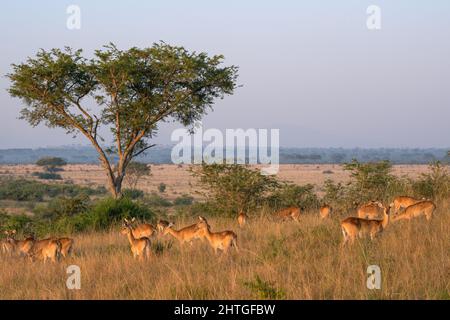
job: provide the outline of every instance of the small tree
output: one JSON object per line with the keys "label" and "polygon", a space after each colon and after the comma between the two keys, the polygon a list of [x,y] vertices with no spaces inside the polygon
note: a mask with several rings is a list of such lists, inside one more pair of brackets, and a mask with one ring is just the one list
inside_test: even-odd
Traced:
{"label": "small tree", "polygon": [[166,184],[161,182],[158,187],[158,191],[161,193],[164,193],[166,189]]}
{"label": "small tree", "polygon": [[256,169],[250,169],[247,165],[231,164],[205,164],[191,168],[191,174],[199,179],[200,185],[204,188],[200,193],[207,199],[216,206],[216,208],[226,214],[234,214],[241,210],[248,211],[255,209],[265,201],[265,196],[279,186],[278,182],[271,176],[262,175],[260,171]]}
{"label": "small tree", "polygon": [[[149,48],[141,49],[134,47],[126,51],[119,50],[113,43],[96,52],[93,59],[88,59],[82,56],[82,50],[75,51],[68,47],[64,50],[54,49],[49,51],[41,50],[32,58],[28,58],[26,62],[13,65],[13,72],[7,75],[12,83],[9,89],[10,95],[21,99],[25,105],[21,112],[21,118],[36,126],[42,123],[51,128],[58,127],[63,129],[69,134],[82,134],[88,139],[98,153],[100,161],[108,178],[109,189],[114,197],[120,197],[127,166],[133,159],[153,146],[149,140],[156,135],[159,122],[178,121],[185,126],[190,127],[211,109],[215,99],[233,93],[236,86],[237,66],[222,67],[223,56],[219,55],[210,57],[205,53],[189,52],[183,48],[160,43]],[[98,134],[101,126],[109,127],[113,137],[112,145],[104,146],[104,139]],[[115,171],[112,162],[113,158],[118,159]]]}
{"label": "small tree", "polygon": [[139,180],[145,176],[149,176],[151,173],[151,167],[148,165],[144,163],[134,161],[130,163],[129,164],[126,169],[126,180],[128,184],[131,189],[136,189]]}
{"label": "small tree", "polygon": [[385,161],[361,163],[354,159],[351,163],[346,163],[344,166],[344,170],[349,171],[352,179],[349,191],[354,200],[364,201],[373,200],[385,200],[389,195],[387,191],[395,178],[391,173],[392,166],[389,161]]}
{"label": "small tree", "polygon": [[61,169],[60,167],[64,166],[68,163],[62,158],[58,157],[44,157],[37,160],[36,165],[43,167],[45,171],[52,172],[60,171]]}
{"label": "small tree", "polygon": [[311,209],[319,207],[319,200],[314,192],[314,185],[310,184],[302,185],[297,185],[289,183],[282,183],[279,188],[268,197],[268,203],[274,208],[278,209],[292,206],[299,207],[306,209]]}
{"label": "small tree", "polygon": [[439,161],[433,162],[429,165],[429,173],[422,173],[420,178],[416,180],[411,181],[413,190],[416,195],[420,197],[424,197],[429,199],[433,199],[439,201],[448,198],[450,195],[450,175],[445,165],[443,165]]}

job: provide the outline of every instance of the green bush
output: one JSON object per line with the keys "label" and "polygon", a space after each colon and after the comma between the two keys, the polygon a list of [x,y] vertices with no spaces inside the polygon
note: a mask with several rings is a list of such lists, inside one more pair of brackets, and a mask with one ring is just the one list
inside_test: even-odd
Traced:
{"label": "green bush", "polygon": [[71,198],[65,197],[60,197],[53,199],[46,205],[40,205],[35,207],[34,212],[38,219],[50,220],[54,220],[63,217],[68,217],[76,215],[86,211],[89,207],[89,198],[86,194],[82,194]]}
{"label": "green bush", "polygon": [[255,294],[257,299],[264,299],[277,300],[286,299],[286,294],[284,290],[277,288],[270,283],[261,279],[257,274],[254,281],[244,282],[244,286],[248,288],[254,294]]}
{"label": "green bush", "polygon": [[155,193],[152,193],[148,195],[143,199],[143,202],[147,205],[151,207],[168,207],[172,206],[172,203],[168,200],[162,197]]}
{"label": "green bush", "polygon": [[15,230],[19,233],[23,233],[32,231],[30,226],[33,221],[32,218],[26,215],[8,215],[4,212],[0,212],[0,228],[2,232],[8,230]]}
{"label": "green bush", "polygon": [[164,193],[166,189],[166,184],[164,183],[160,183],[158,187],[158,191],[161,193]]}
{"label": "green bush", "polygon": [[352,179],[351,183],[349,186],[352,200],[360,202],[366,202],[372,200],[387,200],[391,196],[387,193],[388,187],[396,178],[391,173],[392,165],[389,161],[385,161],[361,163],[354,159],[351,163],[344,164],[344,170],[349,171]]}
{"label": "green bush", "polygon": [[208,203],[216,207],[216,213],[224,215],[235,215],[239,210],[250,211],[254,211],[255,209],[264,205],[267,195],[277,189],[279,184],[273,176],[262,175],[259,169],[253,169],[246,165],[234,164],[203,164],[202,166],[196,167],[191,170],[192,175],[198,179],[200,184],[206,191],[202,192]]}
{"label": "green bush", "polygon": [[450,176],[448,171],[445,165],[443,165],[439,162],[432,162],[429,167],[429,173],[423,173],[419,179],[411,181],[412,189],[416,197],[422,198],[433,199],[439,201],[450,197]]}
{"label": "green bush", "polygon": [[51,172],[33,172],[32,175],[37,177],[38,179],[55,180],[62,180],[62,176],[58,174]]}
{"label": "green bush", "polygon": [[292,184],[283,184],[280,188],[270,195],[267,200],[270,207],[276,209],[278,209],[292,206],[299,207],[305,209],[314,209],[318,208],[319,204],[319,200],[314,192],[314,185],[308,184],[303,186]]}
{"label": "green bush", "polygon": [[107,229],[111,225],[121,222],[125,218],[135,217],[139,219],[150,221],[154,220],[155,217],[153,212],[148,207],[141,204],[142,203],[135,202],[128,198],[115,199],[111,198],[106,198],[95,203],[93,207],[85,213],[84,213],[76,217],[81,217],[81,222],[90,228],[97,230]]}
{"label": "green bush", "polygon": [[58,196],[75,197],[82,194],[89,195],[102,195],[106,193],[106,190],[103,186],[95,189],[69,184],[49,184],[31,180],[21,179],[0,179],[0,200],[29,201],[43,201],[45,197],[53,198]]}
{"label": "green bush", "polygon": [[0,216],[0,223],[3,230],[8,229],[15,229],[19,232],[32,232],[39,237],[54,235],[61,235],[79,232],[108,229],[112,225],[121,223],[124,218],[136,217],[138,219],[150,221],[154,220],[154,213],[141,203],[135,202],[128,198],[115,199],[107,198],[98,201],[92,205],[88,205],[88,198],[77,197],[72,199],[68,198],[61,198],[52,200],[47,207],[39,207],[34,217],[30,217],[23,215],[18,215],[10,216],[3,213]]}
{"label": "green bush", "polygon": [[173,202],[174,206],[175,205],[181,206],[192,205],[194,199],[192,196],[186,195],[185,194],[181,196],[176,198]]}
{"label": "green bush", "polygon": [[129,198],[135,200],[135,199],[139,199],[144,197],[144,193],[142,190],[134,189],[124,189],[122,192],[123,197]]}

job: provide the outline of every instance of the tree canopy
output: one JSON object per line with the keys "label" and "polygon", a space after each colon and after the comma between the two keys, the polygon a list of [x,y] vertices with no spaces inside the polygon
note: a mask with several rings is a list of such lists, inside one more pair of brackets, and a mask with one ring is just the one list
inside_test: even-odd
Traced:
{"label": "tree canopy", "polygon": [[[12,81],[8,92],[14,97],[20,98],[25,105],[21,111],[21,118],[27,121],[33,126],[43,124],[51,128],[58,127],[73,135],[81,134],[88,138],[99,154],[99,159],[107,174],[111,193],[116,197],[121,196],[121,186],[126,172],[125,169],[132,159],[152,147],[150,139],[157,134],[159,122],[176,121],[189,128],[212,108],[215,99],[232,94],[236,88],[237,66],[222,66],[224,57],[220,55],[209,56],[205,53],[190,52],[182,47],[172,46],[161,41],[148,48],[141,49],[136,47],[126,50],[120,50],[112,43],[95,52],[93,58],[89,59],[83,56],[83,51],[67,47],[63,49],[40,50],[35,57],[30,57],[23,63],[12,65],[13,71],[6,76]],[[108,127],[114,138],[109,144],[99,133],[102,126]],[[117,159],[116,171],[111,161]]]}

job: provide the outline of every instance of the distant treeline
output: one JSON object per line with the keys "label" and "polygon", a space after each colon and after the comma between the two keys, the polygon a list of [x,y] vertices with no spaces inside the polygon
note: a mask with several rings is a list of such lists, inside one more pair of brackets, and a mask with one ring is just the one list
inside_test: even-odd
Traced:
{"label": "distant treeline", "polygon": [[[356,148],[351,149],[339,148],[280,148],[280,164],[311,164],[344,163],[356,159],[361,162],[367,162],[383,160],[388,160],[396,164],[427,164],[434,161],[450,162],[450,158],[447,153],[449,149],[433,148],[422,149],[416,148],[401,149],[393,148],[376,148],[372,149]],[[4,149],[0,150],[0,164],[29,164],[34,163],[39,159],[47,156],[64,158],[69,163],[90,164],[98,163],[98,156],[96,152],[93,148],[86,146],[69,146],[65,147],[28,149]],[[157,146],[150,149],[148,153],[139,157],[137,161],[149,163],[166,164],[172,163],[171,156],[172,146]],[[246,158],[248,161],[249,153],[246,149]]]}

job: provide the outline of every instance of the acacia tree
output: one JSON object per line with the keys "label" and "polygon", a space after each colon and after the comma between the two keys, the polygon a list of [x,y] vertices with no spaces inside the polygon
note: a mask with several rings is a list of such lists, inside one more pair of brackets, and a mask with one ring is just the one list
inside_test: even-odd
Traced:
{"label": "acacia tree", "polygon": [[[58,127],[63,129],[69,134],[83,134],[98,152],[100,161],[108,178],[109,189],[115,198],[121,197],[121,189],[127,166],[131,160],[153,146],[149,141],[156,135],[159,122],[176,121],[191,129],[194,122],[201,119],[212,106],[215,99],[232,93],[236,87],[237,66],[222,66],[224,56],[218,55],[210,57],[205,53],[190,52],[182,47],[176,47],[160,42],[149,48],[140,49],[135,47],[124,51],[120,50],[112,43],[100,50],[95,51],[94,58],[88,59],[82,56],[82,50],[73,50],[68,47],[64,49],[40,50],[35,57],[29,57],[24,63],[12,65],[14,71],[6,76],[13,82],[8,90],[12,97],[20,98],[26,106],[21,110],[21,118],[36,126],[42,123],[51,128]],[[111,145],[104,144],[105,139],[100,136],[99,131],[102,126],[108,127],[114,137]],[[117,159],[116,170],[114,168],[113,159]]]}

